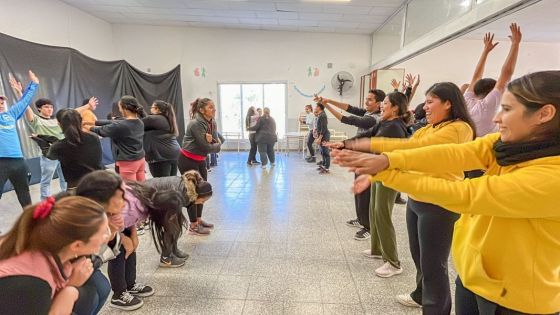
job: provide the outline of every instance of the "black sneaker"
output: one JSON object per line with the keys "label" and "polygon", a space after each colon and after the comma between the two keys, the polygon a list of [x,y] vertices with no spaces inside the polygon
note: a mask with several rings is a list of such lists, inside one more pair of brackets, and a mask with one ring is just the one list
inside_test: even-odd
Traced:
{"label": "black sneaker", "polygon": [[132,295],[128,292],[124,291],[118,298],[113,297],[110,302],[109,305],[111,307],[127,311],[131,311],[136,310],[143,306],[144,302],[140,299]]}
{"label": "black sneaker", "polygon": [[254,165],[260,165],[261,163],[257,161],[252,161],[251,163]]}
{"label": "black sneaker", "polygon": [[321,165],[322,166],[323,165],[323,161],[320,161],[315,164],[317,165]]}
{"label": "black sneaker", "polygon": [[174,255],[170,255],[169,257],[160,257],[160,261],[159,265],[160,267],[169,268],[176,268],[184,266],[185,262],[185,260],[180,258],[175,257]]}
{"label": "black sneaker", "polygon": [[327,169],[323,167],[319,172],[319,174],[326,174],[330,173],[329,169]]}
{"label": "black sneaker", "polygon": [[347,221],[346,220],[346,225],[350,226],[351,227],[363,228],[363,225],[361,225],[358,219],[352,219]]}
{"label": "black sneaker", "polygon": [[371,235],[369,231],[364,228],[362,228],[354,235],[354,239],[357,240],[361,241],[370,239],[371,237]]}
{"label": "black sneaker", "polygon": [[407,201],[400,196],[397,196],[396,200],[395,201],[396,204],[400,204],[401,205],[406,204]]}
{"label": "black sneaker", "polygon": [[177,248],[175,248],[174,252],[173,250],[173,255],[178,258],[185,260],[187,260],[189,258],[189,254],[186,253]]}
{"label": "black sneaker", "polygon": [[311,157],[307,157],[306,160],[307,162],[312,163],[316,162],[316,157],[314,156],[309,156]]}
{"label": "black sneaker", "polygon": [[252,166],[253,165],[252,162],[247,162],[247,164],[246,162],[247,166]]}
{"label": "black sneaker", "polygon": [[133,287],[126,292],[128,292],[133,295],[136,296],[142,297],[146,297],[150,296],[154,294],[154,290],[152,287],[138,283],[135,283]]}

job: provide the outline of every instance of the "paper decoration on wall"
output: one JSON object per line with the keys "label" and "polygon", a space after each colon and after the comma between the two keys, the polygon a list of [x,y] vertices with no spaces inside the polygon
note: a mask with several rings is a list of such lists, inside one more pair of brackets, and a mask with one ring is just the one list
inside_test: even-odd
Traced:
{"label": "paper decoration on wall", "polygon": [[326,86],[324,84],[322,87],[318,92],[311,94],[306,94],[301,91],[295,84],[294,87],[297,93],[304,97],[310,98],[314,97],[314,94],[319,95],[325,90]]}
{"label": "paper decoration on wall", "polygon": [[197,77],[201,77],[205,78],[206,76],[206,71],[205,67],[196,67],[194,71],[194,76]]}
{"label": "paper decoration on wall", "polygon": [[309,66],[307,70],[308,77],[318,77],[320,74],[320,69],[317,67],[313,67]]}

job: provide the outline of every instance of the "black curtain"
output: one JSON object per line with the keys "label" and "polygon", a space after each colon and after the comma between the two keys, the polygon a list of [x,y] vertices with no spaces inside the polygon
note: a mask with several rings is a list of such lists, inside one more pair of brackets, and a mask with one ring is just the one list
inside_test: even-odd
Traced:
{"label": "black curtain", "polygon": [[[28,82],[27,70],[32,69],[40,79],[40,88],[35,100],[42,97],[52,100],[55,106],[55,111],[62,108],[73,108],[81,106],[83,100],[95,95],[100,101],[95,113],[98,119],[105,119],[108,113],[112,112],[112,104],[120,99],[124,95],[132,95],[145,107],[147,114],[153,101],[157,99],[166,101],[174,105],[177,118],[178,129],[182,133],[184,129],[184,119],[181,82],[179,65],[168,72],[156,75],[145,73],[132,66],[124,60],[112,61],[102,61],[91,58],[74,49],[37,44],[19,39],[0,33],[0,78],[4,94],[8,96],[10,100],[7,104],[12,104],[15,97],[9,85],[9,73],[13,74],[25,86]],[[38,156],[38,151],[28,139],[28,133],[20,122],[19,129],[23,149],[26,158],[32,158]],[[103,141],[104,163],[109,164],[113,161],[107,141]],[[37,174],[32,174],[35,183]]]}

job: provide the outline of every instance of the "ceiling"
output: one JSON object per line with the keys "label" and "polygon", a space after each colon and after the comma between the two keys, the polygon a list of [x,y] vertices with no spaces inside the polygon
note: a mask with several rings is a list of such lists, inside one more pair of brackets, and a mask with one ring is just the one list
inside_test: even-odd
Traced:
{"label": "ceiling", "polygon": [[560,20],[558,14],[560,11],[560,0],[541,0],[541,1],[524,9],[511,14],[473,31],[462,37],[466,39],[482,39],[485,32],[491,32],[495,34],[495,38],[501,40],[507,40],[509,33],[509,26],[512,22],[516,22],[521,28],[523,36],[523,41],[560,43]]}
{"label": "ceiling", "polygon": [[344,2],[333,0],[62,0],[73,6],[111,23],[128,24],[169,25],[199,27],[230,28],[270,30],[364,34],[369,34],[374,31],[403,4],[404,0],[352,0]]}

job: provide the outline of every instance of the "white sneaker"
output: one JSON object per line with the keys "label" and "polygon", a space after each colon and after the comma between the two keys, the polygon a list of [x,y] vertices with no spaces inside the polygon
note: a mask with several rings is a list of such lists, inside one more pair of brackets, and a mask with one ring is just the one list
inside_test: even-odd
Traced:
{"label": "white sneaker", "polygon": [[372,255],[371,253],[371,249],[367,249],[367,250],[362,251],[362,253],[365,257],[375,259],[382,259],[382,256],[380,255]]}
{"label": "white sneaker", "polygon": [[397,302],[405,306],[410,307],[418,308],[422,308],[422,305],[421,305],[416,302],[411,298],[410,294],[405,294],[403,295],[397,295],[396,298]]}
{"label": "white sneaker", "polygon": [[262,169],[266,169],[266,165],[262,165],[261,167]]}
{"label": "white sneaker", "polygon": [[404,269],[400,268],[397,268],[392,265],[388,262],[385,262],[383,265],[375,270],[375,274],[380,277],[384,278],[388,278],[402,273]]}

